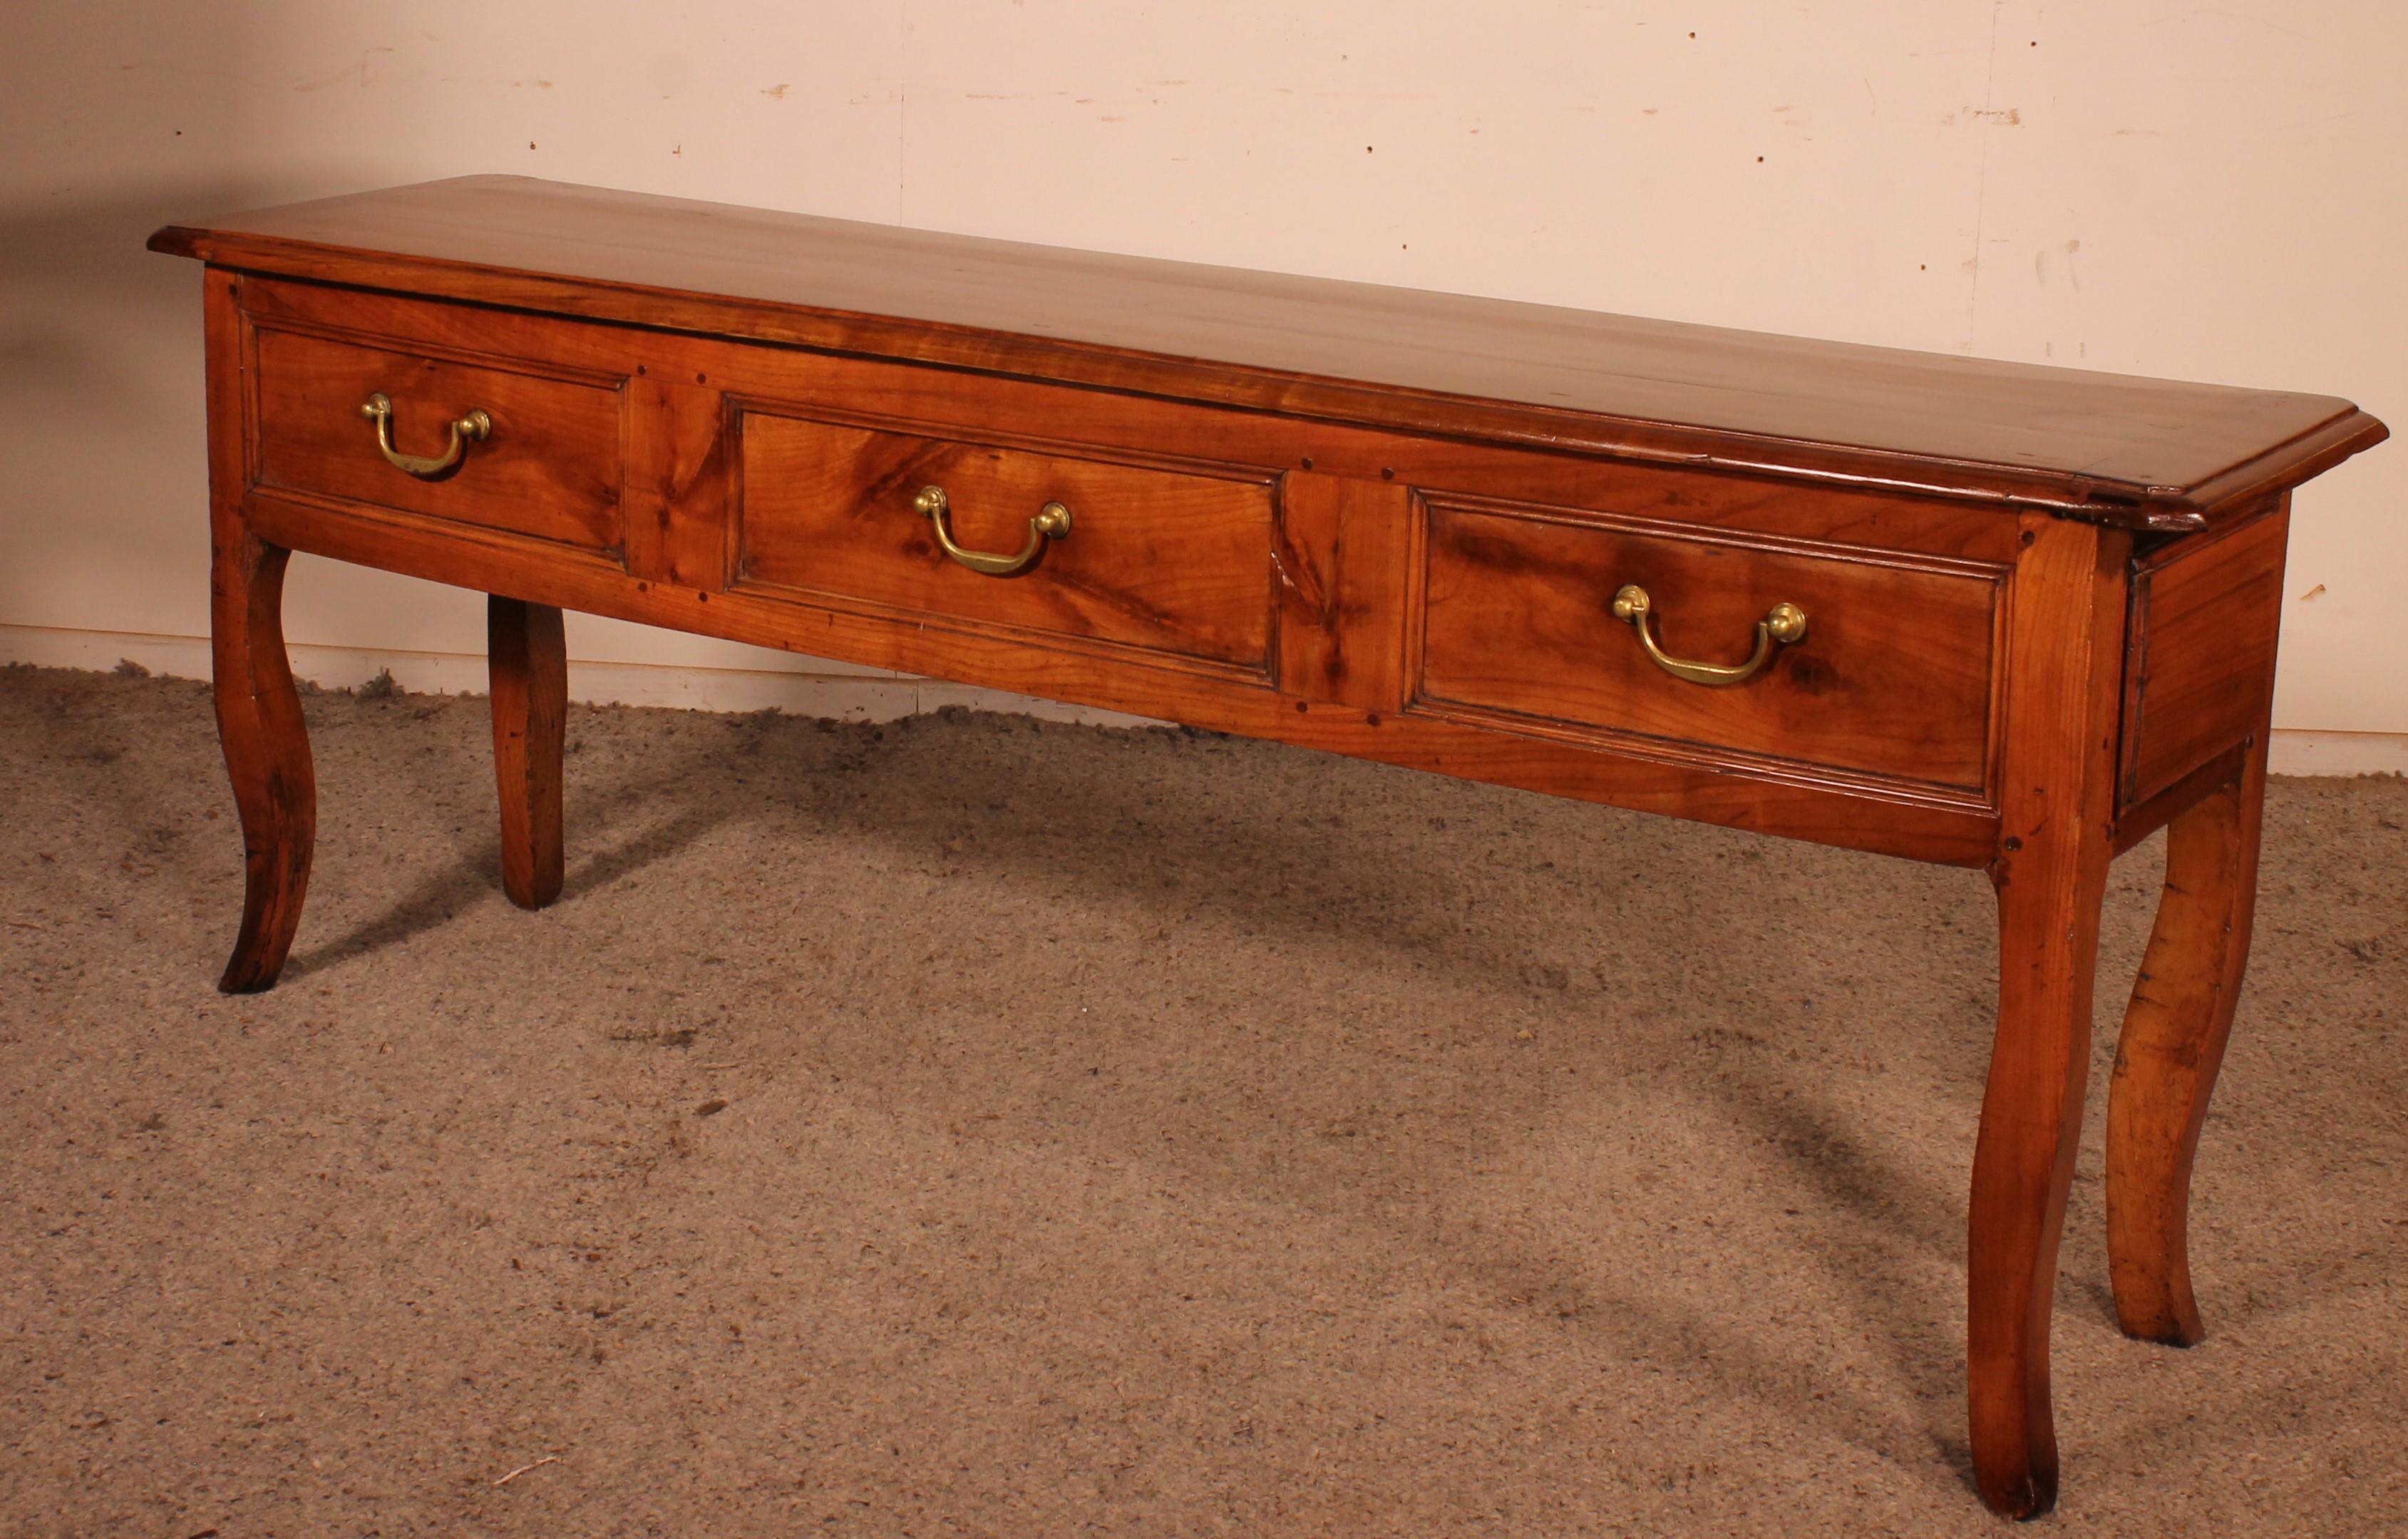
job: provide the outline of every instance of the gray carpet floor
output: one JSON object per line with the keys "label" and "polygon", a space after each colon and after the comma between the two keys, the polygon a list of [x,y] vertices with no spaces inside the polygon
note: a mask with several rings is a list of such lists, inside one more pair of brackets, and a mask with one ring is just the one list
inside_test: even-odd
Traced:
{"label": "gray carpet floor", "polygon": [[[1961,1418],[1962,1204],[1989,1031],[1996,947],[1984,880],[1202,735],[953,713],[884,726],[625,710],[572,712],[567,894],[538,915],[500,897],[481,699],[313,694],[322,824],[308,913],[282,986],[245,1000],[212,991],[239,906],[239,844],[200,684],[13,668],[0,674],[0,1534],[59,1535],[1976,1534],[1999,1531],[1971,1495]],[[2401,1098],[2408,971],[2408,782],[2278,781],[2272,789],[2256,960],[2196,1184],[2194,1254],[2211,1340],[2182,1353],[2120,1338],[2106,1292],[2099,1174],[2105,1071],[2162,865],[2155,840],[2116,866],[2109,895],[2098,1060],[2055,1320],[2064,1535],[2365,1535],[2408,1532],[2408,1123]]]}

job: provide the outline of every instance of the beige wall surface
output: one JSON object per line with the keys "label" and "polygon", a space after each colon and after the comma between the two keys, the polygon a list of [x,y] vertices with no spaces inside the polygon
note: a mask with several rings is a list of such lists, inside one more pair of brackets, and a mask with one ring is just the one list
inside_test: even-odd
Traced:
{"label": "beige wall surface", "polygon": [[[141,638],[181,656],[207,629],[197,268],[139,249],[167,219],[460,173],[502,171],[948,230],[1342,277],[1883,344],[2346,396],[2407,429],[2408,8],[2392,0],[2232,0],[2214,8],[2127,0],[1833,0],[1788,5],[1384,0],[1193,5],[980,0],[303,4],[296,0],[18,0],[0,69],[0,657],[112,656]],[[2277,725],[2314,732],[2408,734],[2408,659],[2397,616],[2408,582],[2408,441],[2381,448],[2312,485],[2295,520]],[[317,658],[452,660],[454,682],[483,642],[475,596],[306,559],[287,591],[295,650]],[[571,630],[581,679],[673,664],[691,698],[738,704],[726,669],[850,671],[595,620]],[[889,680],[821,680],[827,697],[925,702]]]}

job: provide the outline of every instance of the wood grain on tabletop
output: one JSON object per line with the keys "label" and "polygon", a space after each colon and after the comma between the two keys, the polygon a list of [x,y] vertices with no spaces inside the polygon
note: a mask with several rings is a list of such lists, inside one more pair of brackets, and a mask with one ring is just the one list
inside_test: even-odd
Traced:
{"label": "wood grain on tabletop", "polygon": [[1426,428],[1439,401],[1484,402],[1456,430],[1732,464],[1769,463],[1877,481],[1887,476],[1968,494],[2091,501],[2102,521],[2199,526],[2203,505],[2267,480],[2297,480],[2382,438],[2382,425],[2339,398],[2186,383],[1799,338],[1410,289],[1098,253],[504,177],[473,177],[324,199],[160,230],[152,247],[233,266],[632,321],[997,367]]}

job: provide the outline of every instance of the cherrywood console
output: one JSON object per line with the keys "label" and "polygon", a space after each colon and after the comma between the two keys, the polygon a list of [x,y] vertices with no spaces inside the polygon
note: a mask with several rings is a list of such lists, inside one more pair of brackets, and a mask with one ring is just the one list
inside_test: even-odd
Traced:
{"label": "cherrywood console", "polygon": [[2189,1171],[2247,956],[2290,489],[2386,435],[2347,402],[1846,346],[1426,293],[1095,254],[500,178],[471,177],[165,228],[151,247],[205,260],[217,714],[245,837],[248,898],[222,989],[269,987],[298,925],[314,829],[311,758],[280,633],[280,587],[295,549],[486,592],[506,890],[531,908],[561,891],[562,609],[576,609],[1691,819],[1986,871],[2000,899],[2000,995],[1969,1203],[1971,1432],[1980,1494],[1997,1511],[2028,1517],[2056,1498],[2047,1342],[2059,1234],[2085,1100],[2099,914],[2110,860],[2170,825],[2167,885],[2110,1091],[2107,1193],[2114,1297],[2129,1334],[2179,1345],[2200,1336],[2184,1242]]}

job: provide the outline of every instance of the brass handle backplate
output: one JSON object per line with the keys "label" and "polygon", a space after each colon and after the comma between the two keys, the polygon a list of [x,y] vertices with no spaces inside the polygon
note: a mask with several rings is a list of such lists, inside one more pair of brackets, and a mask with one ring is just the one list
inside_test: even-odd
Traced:
{"label": "brass handle backplate", "polygon": [[394,406],[388,396],[380,392],[371,395],[359,408],[360,415],[374,422],[379,446],[385,459],[397,467],[423,480],[437,477],[460,463],[468,439],[482,441],[490,436],[493,424],[490,415],[483,410],[472,410],[449,424],[451,439],[445,453],[433,457],[399,453],[394,444],[391,423]]}
{"label": "brass handle backplate", "polygon": [[941,548],[955,561],[975,571],[993,576],[1010,576],[1025,570],[1035,563],[1047,540],[1067,538],[1072,525],[1070,511],[1059,501],[1048,501],[1030,520],[1026,544],[1014,555],[968,550],[954,541],[947,525],[948,495],[942,486],[929,484],[919,492],[912,506],[930,519]]}
{"label": "brass handle backplate", "polygon": [[1796,604],[1777,602],[1756,625],[1754,652],[1743,664],[1720,665],[1672,658],[1660,648],[1647,623],[1653,605],[1647,591],[1635,583],[1619,588],[1611,605],[1613,616],[1633,625],[1649,657],[1666,671],[1687,682],[1712,686],[1737,684],[1758,672],[1770,659],[1775,646],[1801,641],[1807,634],[1807,615]]}

